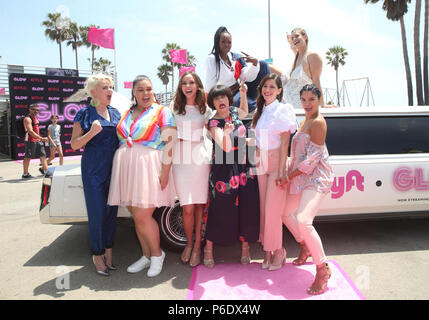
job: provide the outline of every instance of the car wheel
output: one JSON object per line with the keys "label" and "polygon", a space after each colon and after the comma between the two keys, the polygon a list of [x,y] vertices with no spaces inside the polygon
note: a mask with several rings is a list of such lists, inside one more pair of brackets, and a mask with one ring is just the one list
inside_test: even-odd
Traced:
{"label": "car wheel", "polygon": [[173,207],[162,207],[157,209],[154,216],[157,221],[159,225],[160,233],[161,246],[166,249],[177,252],[182,252],[187,243],[186,236],[184,230],[182,218],[182,208],[177,200]]}

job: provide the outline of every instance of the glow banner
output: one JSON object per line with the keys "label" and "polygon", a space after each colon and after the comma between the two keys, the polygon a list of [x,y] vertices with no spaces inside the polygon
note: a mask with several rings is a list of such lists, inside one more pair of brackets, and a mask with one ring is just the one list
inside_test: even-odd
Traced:
{"label": "glow banner", "polygon": [[[86,78],[78,77],[72,77],[50,76],[30,74],[21,74],[15,73],[9,76],[10,103],[11,111],[11,132],[15,133],[15,119],[24,116],[28,114],[28,106],[33,103],[38,103],[40,111],[38,115],[40,134],[47,137],[47,129],[50,123],[50,119],[52,115],[58,115],[59,119],[57,123],[61,125],[61,140],[64,156],[80,155],[82,150],[75,151],[71,149],[70,142],[73,125],[73,120],[78,110],[89,104],[89,101],[63,103],[63,101],[78,90],[84,87]],[[12,136],[12,158],[16,160],[23,159],[25,150],[24,139]],[[49,147],[46,147],[46,152],[49,156]]]}

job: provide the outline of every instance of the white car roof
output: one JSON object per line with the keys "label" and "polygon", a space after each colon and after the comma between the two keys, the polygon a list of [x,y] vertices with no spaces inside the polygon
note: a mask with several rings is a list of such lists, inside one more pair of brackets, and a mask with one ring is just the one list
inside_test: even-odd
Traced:
{"label": "white car roof", "polygon": [[[331,116],[377,116],[381,115],[384,116],[411,115],[429,115],[429,106],[413,106],[399,107],[348,107],[326,108],[321,108],[319,109],[323,115]],[[304,116],[305,114],[304,109],[294,109],[297,116]]]}

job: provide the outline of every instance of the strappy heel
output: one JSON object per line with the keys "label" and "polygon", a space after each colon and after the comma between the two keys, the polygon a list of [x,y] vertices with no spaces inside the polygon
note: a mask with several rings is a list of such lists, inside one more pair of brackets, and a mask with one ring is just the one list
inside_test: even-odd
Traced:
{"label": "strappy heel", "polygon": [[250,247],[251,246],[247,245],[248,246],[242,245],[242,251],[240,260],[241,264],[245,265],[250,263],[251,258],[250,257]]}
{"label": "strappy heel", "polygon": [[201,249],[199,247],[197,248],[194,247],[192,251],[191,256],[189,263],[190,267],[195,267],[199,265],[200,263],[201,253]]}
{"label": "strappy heel", "polygon": [[[204,251],[204,257],[203,261],[204,265],[208,268],[214,268],[215,265],[213,257],[213,250],[209,250],[205,248]],[[206,254],[209,255],[210,253],[211,257],[212,258],[206,258]]]}
{"label": "strappy heel", "polygon": [[301,242],[300,245],[300,251],[297,259],[295,259],[292,263],[295,265],[301,265],[305,264],[307,259],[311,256],[311,254],[308,248],[305,243],[306,242]]}
{"label": "strappy heel", "polygon": [[321,267],[317,267],[317,271],[316,274],[315,279],[312,285],[308,290],[307,288],[307,293],[311,295],[318,295],[324,293],[327,289],[327,284],[332,272],[331,271],[328,264],[324,263]]}
{"label": "strappy heel", "polygon": [[187,264],[190,260],[192,250],[192,246],[186,246],[182,253],[181,258],[182,263]]}

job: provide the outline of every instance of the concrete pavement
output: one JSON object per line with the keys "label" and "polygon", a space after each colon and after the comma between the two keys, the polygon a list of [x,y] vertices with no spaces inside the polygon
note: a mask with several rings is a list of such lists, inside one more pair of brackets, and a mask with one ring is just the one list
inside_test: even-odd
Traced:
{"label": "concrete pavement", "polygon": [[[101,277],[95,274],[90,255],[87,225],[44,225],[40,223],[38,215],[40,201],[41,181],[37,162],[30,165],[30,173],[36,177],[29,180],[21,180],[22,165],[8,159],[0,159],[0,241],[2,248],[0,259],[0,299],[132,299],[164,299],[185,300],[192,272],[191,268],[180,263],[180,254],[168,252],[162,273],[156,278],[147,278],[144,272],[131,275],[126,272],[127,266],[139,258],[140,251],[132,224],[128,221],[119,221],[114,251],[115,263],[121,268],[108,278]],[[368,299],[429,299],[429,219],[406,219],[362,222],[327,222],[315,224],[323,242],[328,259],[335,259]],[[238,261],[240,249],[238,244],[232,247],[215,247],[215,259],[217,263]],[[285,232],[285,241],[289,262],[298,255],[298,247],[289,233]],[[252,262],[262,262],[263,255],[259,243],[251,247]],[[78,163],[79,160],[66,161],[66,163]]]}

